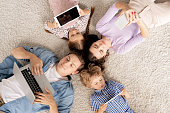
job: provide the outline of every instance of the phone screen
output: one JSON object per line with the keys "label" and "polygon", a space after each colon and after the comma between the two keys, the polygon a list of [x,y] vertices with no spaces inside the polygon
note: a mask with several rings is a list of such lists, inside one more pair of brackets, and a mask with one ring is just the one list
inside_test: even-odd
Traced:
{"label": "phone screen", "polygon": [[118,18],[117,19],[115,22],[115,24],[121,31],[128,23],[128,21],[124,13],[123,15],[122,15]]}
{"label": "phone screen", "polygon": [[80,16],[78,11],[77,8],[78,7],[75,7],[71,9],[66,12],[65,12],[62,14],[56,17],[57,18],[59,23],[60,23],[61,26],[67,23],[72,20],[73,20],[78,17]]}

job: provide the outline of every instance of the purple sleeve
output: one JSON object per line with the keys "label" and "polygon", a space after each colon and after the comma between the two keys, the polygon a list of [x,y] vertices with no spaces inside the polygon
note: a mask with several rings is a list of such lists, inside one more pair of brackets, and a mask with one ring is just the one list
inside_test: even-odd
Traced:
{"label": "purple sleeve", "polygon": [[116,50],[115,51],[120,54],[123,54],[130,51],[132,49],[137,45],[141,43],[141,41],[142,43],[144,39],[141,35],[141,33],[140,33],[136,35],[135,35],[130,39],[123,45]]}
{"label": "purple sleeve", "polygon": [[110,21],[115,15],[118,11],[120,9],[117,9],[115,5],[117,2],[115,2],[108,10],[104,16],[99,20],[96,26],[96,30],[97,29],[101,27]]}

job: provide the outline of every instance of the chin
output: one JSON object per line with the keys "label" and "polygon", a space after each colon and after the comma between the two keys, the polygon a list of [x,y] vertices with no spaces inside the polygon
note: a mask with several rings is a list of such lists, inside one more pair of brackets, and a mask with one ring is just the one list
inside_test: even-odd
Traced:
{"label": "chin", "polygon": [[104,87],[100,89],[101,90],[105,89],[104,88]]}

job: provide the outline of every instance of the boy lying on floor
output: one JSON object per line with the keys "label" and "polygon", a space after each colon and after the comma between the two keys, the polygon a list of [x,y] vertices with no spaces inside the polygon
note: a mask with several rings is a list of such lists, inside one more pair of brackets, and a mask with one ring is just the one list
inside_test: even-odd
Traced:
{"label": "boy lying on floor", "polygon": [[[128,98],[130,97],[129,93],[125,90],[123,85],[114,81],[105,81],[103,75],[103,74],[100,67],[98,66],[93,65],[95,64],[90,64],[88,68],[81,71],[80,75],[81,81],[85,86],[90,88],[95,89],[94,94],[92,94],[90,99],[91,101],[91,109],[97,113],[102,113],[105,111],[108,113],[133,113],[135,112],[131,109],[130,108],[126,99],[124,98]],[[114,97],[116,97],[112,101],[108,101]]]}

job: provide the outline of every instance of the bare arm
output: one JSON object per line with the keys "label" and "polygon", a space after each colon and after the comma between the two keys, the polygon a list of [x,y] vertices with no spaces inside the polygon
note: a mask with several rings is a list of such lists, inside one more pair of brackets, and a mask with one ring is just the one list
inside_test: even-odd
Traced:
{"label": "bare arm", "polygon": [[14,48],[11,52],[13,56],[17,59],[29,59],[30,61],[31,66],[31,70],[32,74],[38,75],[43,74],[43,70],[42,69],[43,63],[41,59],[39,58],[34,54],[25,50],[24,47],[16,47],[18,48]]}
{"label": "bare arm", "polygon": [[137,23],[139,27],[141,32],[141,36],[144,38],[148,37],[149,33],[149,31],[145,23],[141,20],[137,21]]}
{"label": "bare arm", "polygon": [[24,47],[16,47],[18,48],[14,48],[11,52],[13,56],[17,59],[30,59],[36,57],[36,55],[32,54],[32,53],[25,50]]}
{"label": "bare arm", "polygon": [[131,9],[129,5],[127,3],[119,1],[120,2],[117,2],[115,6],[116,6],[116,8],[124,10],[125,9]]}
{"label": "bare arm", "polygon": [[50,105],[50,113],[59,113],[58,110],[56,102],[54,105]]}

